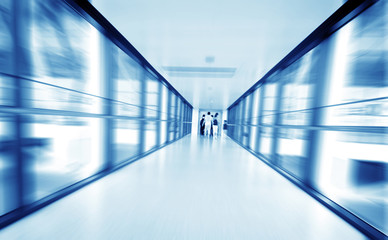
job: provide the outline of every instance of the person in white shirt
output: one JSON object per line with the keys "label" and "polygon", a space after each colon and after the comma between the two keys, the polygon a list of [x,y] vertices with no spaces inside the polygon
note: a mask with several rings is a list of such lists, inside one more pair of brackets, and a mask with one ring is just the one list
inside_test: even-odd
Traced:
{"label": "person in white shirt", "polygon": [[210,114],[210,113],[209,111],[205,117],[205,136],[210,136],[211,127],[212,125],[212,120],[213,120]]}

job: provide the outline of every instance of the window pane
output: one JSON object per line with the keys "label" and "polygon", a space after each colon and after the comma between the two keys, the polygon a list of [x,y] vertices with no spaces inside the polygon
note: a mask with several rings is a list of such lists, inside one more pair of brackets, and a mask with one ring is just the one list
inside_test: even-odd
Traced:
{"label": "window pane", "polygon": [[139,154],[139,125],[138,121],[130,120],[118,119],[114,121],[114,150],[115,162],[118,163],[122,162],[138,154]]}
{"label": "window pane", "polygon": [[249,148],[253,150],[256,150],[257,138],[258,131],[258,127],[254,126],[256,127],[250,127],[250,139]]}
{"label": "window pane", "polygon": [[260,130],[260,153],[262,154],[269,159],[271,159],[271,152],[273,141],[273,128],[265,127],[261,127]]}
{"label": "window pane", "polygon": [[147,122],[145,128],[145,151],[147,151],[155,147],[156,145],[156,122]]}
{"label": "window pane", "polygon": [[30,89],[31,99],[28,95],[24,95],[23,98],[28,106],[34,108],[40,108],[60,110],[81,112],[98,113],[102,113],[101,105],[102,107],[102,98],[71,90],[54,86],[47,85],[43,83],[26,81],[27,80],[23,80],[25,84]]}
{"label": "window pane", "polygon": [[168,119],[167,111],[168,107],[168,89],[163,84],[162,86],[162,93],[161,91],[162,97],[162,104],[161,108],[162,110],[161,117],[162,121],[161,123],[161,127],[160,132],[161,130],[160,139],[160,143],[163,144],[167,141],[167,124],[166,120]]}
{"label": "window pane", "polygon": [[344,126],[373,126],[388,127],[388,99],[384,99],[382,100],[354,103],[326,108],[327,115],[325,120],[325,125]]}
{"label": "window pane", "polygon": [[251,109],[252,113],[252,124],[256,125],[257,124],[259,123],[258,118],[258,117],[260,110],[260,106],[259,102],[260,100],[261,88],[257,88],[253,94],[253,98],[252,96],[253,102],[253,109]]}
{"label": "window pane", "polygon": [[159,90],[159,86],[160,82],[155,78],[150,76],[148,78],[147,76],[146,87],[146,108],[145,115],[146,117],[157,118],[158,114],[158,106]]}
{"label": "window pane", "polygon": [[14,118],[11,117],[11,116],[0,114],[0,216],[10,211],[14,210],[17,206],[18,199],[17,198],[17,182],[16,169],[15,148],[16,144],[15,135],[13,131]]}
{"label": "window pane", "polygon": [[276,97],[278,85],[278,83],[267,83],[262,87],[266,88],[264,90],[265,95],[264,96],[263,110],[262,117],[262,123],[271,125],[274,124],[275,114],[276,101]]}
{"label": "window pane", "polygon": [[334,56],[332,63],[332,71],[330,74],[330,87],[328,103],[335,104],[360,100],[370,99],[388,96],[388,85],[387,64],[388,56],[387,54],[388,46],[386,42],[388,35],[387,29],[388,23],[386,19],[387,13],[387,1],[379,1],[334,34],[332,38],[335,40]]}
{"label": "window pane", "polygon": [[40,199],[74,183],[90,176],[94,174],[100,170],[102,166],[102,159],[103,154],[101,132],[101,119],[77,117],[40,115],[33,116],[29,116],[29,120],[25,124],[26,134],[29,144],[24,146],[23,152],[28,156],[33,163],[32,168],[35,178],[35,184],[36,190],[32,198],[36,200]]}
{"label": "window pane", "polygon": [[306,149],[308,141],[308,131],[300,129],[280,129],[278,133],[278,140],[277,155],[278,165],[282,168],[289,172],[293,175],[303,180],[304,172],[306,168],[307,155],[307,151]]}
{"label": "window pane", "polygon": [[1,28],[0,35],[0,73],[12,73],[12,61],[9,60],[12,59],[13,41],[12,36],[11,7],[11,0],[2,0],[0,3],[0,30]]}
{"label": "window pane", "polygon": [[302,110],[311,108],[313,96],[313,75],[311,71],[313,65],[317,58],[313,50],[308,53],[288,67],[282,72],[283,94],[281,97],[281,112],[289,112],[294,111],[291,113],[281,115],[281,123],[287,125],[309,125],[310,120],[311,118],[310,111],[299,111]]}
{"label": "window pane", "polygon": [[0,105],[9,105],[7,106],[13,105],[14,90],[14,86],[13,85],[15,81],[15,79],[13,79],[7,76],[4,76],[0,75]]}
{"label": "window pane", "polygon": [[[30,103],[33,107],[46,108],[56,108],[68,103],[70,109],[76,105],[82,105],[81,110],[87,109],[92,112],[99,112],[94,105],[90,106],[90,99],[85,95],[77,94],[72,91],[61,91],[58,95],[58,88],[46,85],[48,84],[94,95],[101,96],[101,88],[99,72],[99,39],[100,33],[62,1],[52,1],[34,0],[32,6],[31,46],[32,66],[34,79],[46,84],[41,84],[35,83],[30,85],[32,91],[30,97],[34,100]],[[50,101],[52,105],[46,102]]]}
{"label": "window pane", "polygon": [[118,60],[118,74],[117,78],[115,82],[115,99],[121,102],[116,102],[114,108],[115,115],[131,116],[136,117],[140,116],[140,111],[141,103],[140,105],[141,95],[141,75],[143,70],[142,67],[127,55],[120,50],[119,49]]}
{"label": "window pane", "polygon": [[388,132],[383,130],[379,132],[374,133],[342,132],[327,131],[323,132],[323,143],[320,150],[321,154],[318,164],[318,176],[317,183],[320,190],[327,196],[349,210],[384,232],[387,232],[387,215],[388,204],[386,200],[388,185],[388,161],[387,157],[388,149]]}

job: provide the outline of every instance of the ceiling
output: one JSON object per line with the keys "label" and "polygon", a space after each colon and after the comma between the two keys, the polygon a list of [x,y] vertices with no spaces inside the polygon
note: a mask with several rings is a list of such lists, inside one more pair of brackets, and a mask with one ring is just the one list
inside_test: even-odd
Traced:
{"label": "ceiling", "polygon": [[231,104],[294,48],[337,9],[341,6],[343,0],[291,0],[197,0],[193,1],[181,0],[130,0],[93,0],[92,3],[130,42],[195,108],[206,109],[225,109]]}

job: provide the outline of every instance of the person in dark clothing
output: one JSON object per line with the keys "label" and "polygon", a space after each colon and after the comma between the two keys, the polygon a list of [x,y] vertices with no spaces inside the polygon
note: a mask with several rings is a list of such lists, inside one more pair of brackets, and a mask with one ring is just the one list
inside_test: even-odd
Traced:
{"label": "person in dark clothing", "polygon": [[213,135],[214,139],[217,139],[218,137],[218,113],[216,113],[214,118],[213,119]]}
{"label": "person in dark clothing", "polygon": [[210,136],[213,137],[213,115],[211,115],[212,120],[211,121],[211,125]]}
{"label": "person in dark clothing", "polygon": [[203,115],[200,121],[200,135],[204,135],[205,127],[205,115]]}

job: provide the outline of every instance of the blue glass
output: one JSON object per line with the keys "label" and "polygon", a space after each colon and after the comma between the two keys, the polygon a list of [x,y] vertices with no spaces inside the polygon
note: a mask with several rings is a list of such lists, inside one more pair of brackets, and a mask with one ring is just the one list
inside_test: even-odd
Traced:
{"label": "blue glass", "polygon": [[388,122],[387,118],[388,90],[387,40],[388,34],[387,9],[388,5],[387,1],[378,1],[334,34],[330,39],[334,43],[333,54],[329,76],[329,93],[326,100],[325,115],[322,120],[323,125],[345,130],[347,131],[323,131],[320,149],[321,154],[318,161],[318,175],[316,181],[319,190],[345,208],[379,230],[386,234],[388,233],[387,200],[388,178],[388,137],[387,132]]}
{"label": "blue glass", "polygon": [[12,73],[12,53],[13,47],[12,30],[12,26],[13,22],[11,22],[12,17],[11,12],[11,0],[2,0],[0,3],[0,30],[1,28],[0,35],[0,73]]}
{"label": "blue glass", "polygon": [[50,1],[35,0],[31,2],[32,10],[31,33],[30,41],[31,45],[32,74],[34,82],[29,83],[28,87],[31,88],[31,95],[27,97],[29,101],[28,103],[31,107],[38,108],[45,108],[65,110],[85,111],[93,113],[101,113],[101,102],[90,96],[88,94],[95,96],[102,96],[99,56],[100,58],[100,46],[99,39],[101,36],[95,28],[94,28],[63,1]]}
{"label": "blue glass", "polygon": [[151,150],[152,148],[156,147],[156,122],[152,122],[150,121],[145,124],[145,151]]}
{"label": "blue glass", "polygon": [[120,102],[114,102],[114,112],[116,115],[131,116],[136,117],[140,116],[141,102],[141,76],[143,69],[140,65],[127,55],[120,50],[119,50],[117,67],[118,65],[118,72],[117,77],[114,82],[115,99]]}
{"label": "blue glass", "polygon": [[34,177],[34,186],[35,190],[29,198],[37,200],[47,196],[83,179],[91,176],[101,170],[103,164],[102,163],[103,150],[102,146],[101,119],[66,116],[36,115],[29,115],[27,121],[24,125],[25,133],[25,138],[29,139],[30,144],[23,147],[23,151],[27,154],[28,160],[31,163],[29,171],[33,173]]}
{"label": "blue glass", "polygon": [[15,148],[17,143],[15,137],[15,132],[13,131],[14,121],[15,120],[12,116],[8,115],[0,114],[0,216],[5,214],[13,210],[18,207],[17,189],[18,189],[17,185],[16,164],[16,158]]}
{"label": "blue glass", "polygon": [[139,132],[140,134],[139,126],[139,122],[134,120],[118,119],[114,121],[114,132],[113,134],[114,138],[113,142],[114,154],[114,159],[115,163],[120,163],[133,157],[139,154],[140,146],[139,142],[140,140]]}
{"label": "blue glass", "polygon": [[146,93],[145,91],[146,97],[145,116],[148,118],[157,118],[158,116],[158,108],[159,86],[160,82],[155,78],[151,76],[148,76],[146,82]]}

